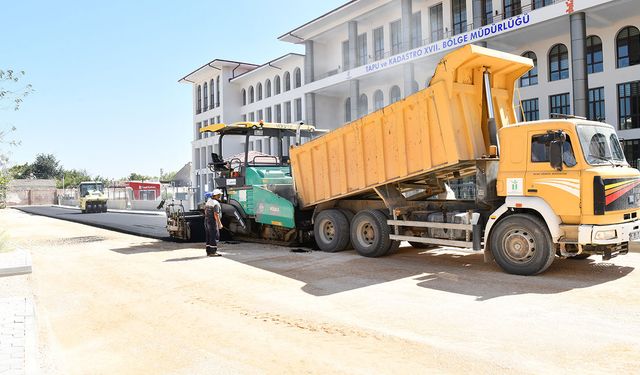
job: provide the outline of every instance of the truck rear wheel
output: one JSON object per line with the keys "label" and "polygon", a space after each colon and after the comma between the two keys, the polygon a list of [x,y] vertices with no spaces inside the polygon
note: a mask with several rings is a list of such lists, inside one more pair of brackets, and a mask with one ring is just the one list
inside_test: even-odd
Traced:
{"label": "truck rear wheel", "polygon": [[554,245],[545,224],[539,218],[526,214],[515,214],[505,218],[497,223],[491,234],[491,251],[498,265],[507,273],[527,276],[542,273],[551,265],[555,257]]}
{"label": "truck rear wheel", "polygon": [[349,223],[344,213],[337,209],[329,209],[320,212],[315,219],[314,224],[314,237],[319,248],[325,252],[336,252],[345,250],[349,244]]}
{"label": "truck rear wheel", "polygon": [[365,210],[357,213],[354,218],[351,224],[351,241],[356,251],[361,255],[367,257],[378,257],[383,256],[396,249],[397,244],[389,238],[391,230],[387,222],[387,216],[379,210]]}

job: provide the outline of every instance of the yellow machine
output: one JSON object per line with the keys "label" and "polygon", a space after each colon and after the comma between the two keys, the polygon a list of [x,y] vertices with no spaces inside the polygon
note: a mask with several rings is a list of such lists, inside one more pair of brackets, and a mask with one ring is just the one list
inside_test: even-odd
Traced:
{"label": "yellow machine", "polygon": [[[417,247],[438,245],[462,247],[484,252],[487,260],[494,259],[507,273],[531,275],[546,271],[556,256],[580,258],[599,253],[606,259],[628,252],[628,241],[640,238],[640,172],[627,164],[613,126],[572,116],[553,116],[551,120],[517,123],[513,105],[515,81],[534,65],[530,59],[472,45],[468,45],[445,56],[438,66],[428,88],[340,128],[290,151],[293,177],[301,212],[313,212],[314,237],[320,249],[333,252],[346,249],[351,245],[363,256],[376,257],[393,253],[401,241],[408,241]],[[445,199],[448,180],[474,176],[475,200]]]}
{"label": "yellow machine", "polygon": [[94,181],[90,182],[84,182],[80,183],[78,188],[79,192],[79,203],[82,213],[94,213],[107,212],[107,196],[104,192],[104,186],[102,182],[97,182]]}

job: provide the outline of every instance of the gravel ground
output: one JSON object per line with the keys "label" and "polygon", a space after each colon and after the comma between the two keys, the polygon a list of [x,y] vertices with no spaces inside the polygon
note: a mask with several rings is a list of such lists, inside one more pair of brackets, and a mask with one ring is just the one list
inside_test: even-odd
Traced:
{"label": "gravel ground", "polygon": [[15,210],[0,210],[0,227],[7,228],[16,243],[32,252],[33,263],[32,286],[35,297],[43,373],[73,374],[209,374],[304,373],[308,374],[499,373],[636,373],[640,365],[640,278],[640,254],[634,253],[605,262],[597,260],[572,261],[558,259],[545,274],[532,278],[504,274],[493,264],[484,264],[482,254],[468,255],[452,249],[421,251],[406,247],[390,258],[368,259],[349,251],[335,254],[291,252],[288,248],[251,244],[224,245],[222,258],[207,258],[198,244],[179,244],[132,236],[50,218],[31,216]]}

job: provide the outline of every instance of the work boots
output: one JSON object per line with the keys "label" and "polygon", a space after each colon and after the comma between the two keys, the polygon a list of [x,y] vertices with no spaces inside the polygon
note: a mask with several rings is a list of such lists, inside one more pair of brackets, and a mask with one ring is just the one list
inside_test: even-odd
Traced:
{"label": "work boots", "polygon": [[208,257],[212,257],[219,256],[222,254],[217,253],[217,247],[215,246],[208,246],[207,244],[206,249],[206,253]]}

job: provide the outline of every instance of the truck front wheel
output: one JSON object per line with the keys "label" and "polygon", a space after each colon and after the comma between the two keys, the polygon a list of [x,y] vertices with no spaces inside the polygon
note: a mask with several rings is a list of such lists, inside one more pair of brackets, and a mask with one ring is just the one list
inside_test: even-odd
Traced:
{"label": "truck front wheel", "polygon": [[491,234],[491,251],[498,265],[507,273],[526,276],[542,273],[551,265],[555,257],[554,245],[545,224],[539,218],[526,214],[515,214],[505,218],[497,223]]}
{"label": "truck front wheel", "polygon": [[314,237],[317,244],[320,249],[325,252],[336,252],[345,250],[349,245],[349,222],[344,213],[336,209],[329,209],[320,212],[314,220]]}
{"label": "truck front wheel", "polygon": [[351,241],[353,246],[360,255],[367,257],[379,257],[387,254],[394,249],[396,244],[389,238],[390,234],[390,228],[387,222],[387,216],[379,210],[365,210],[357,213],[354,218],[351,224]]}

